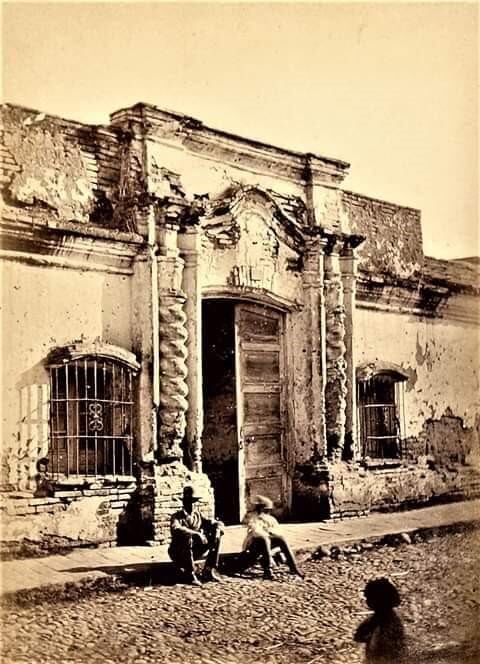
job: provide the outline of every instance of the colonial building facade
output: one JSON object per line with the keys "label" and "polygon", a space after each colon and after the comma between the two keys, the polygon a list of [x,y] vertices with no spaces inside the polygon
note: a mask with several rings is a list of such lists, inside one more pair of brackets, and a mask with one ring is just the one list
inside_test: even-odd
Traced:
{"label": "colonial building facade", "polygon": [[205,507],[229,523],[240,523],[254,493],[268,494],[282,517],[315,520],[479,494],[478,262],[437,260],[423,255],[420,212],[348,191],[343,184],[350,165],[339,160],[285,150],[214,130],[189,117],[141,104],[113,113],[109,126],[89,126],[9,105],[3,107],[2,145],[3,393],[2,478],[3,541],[6,549],[167,541],[169,516],[179,503],[183,484],[192,481],[204,495]]}

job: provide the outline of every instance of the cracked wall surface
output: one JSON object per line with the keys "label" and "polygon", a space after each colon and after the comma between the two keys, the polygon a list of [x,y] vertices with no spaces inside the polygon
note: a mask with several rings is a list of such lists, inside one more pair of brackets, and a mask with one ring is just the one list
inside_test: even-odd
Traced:
{"label": "cracked wall surface", "polygon": [[364,236],[365,240],[358,250],[359,264],[360,268],[366,271],[404,278],[414,277],[420,273],[423,263],[422,234],[419,211],[411,208],[399,206],[350,192],[343,191],[343,207],[347,218],[350,232]]}
{"label": "cracked wall surface", "polygon": [[[341,346],[342,365],[348,344],[343,335],[343,279],[337,269],[334,284],[323,281],[328,272],[322,248],[310,261],[304,245],[314,238],[327,243],[340,238],[338,252],[345,252],[346,233],[367,238],[358,250],[360,272],[353,332],[355,365],[384,362],[399,365],[405,374],[405,431],[410,469],[381,474],[335,461],[330,480],[316,494],[328,492],[332,512],[387,506],[463,490],[457,472],[447,468],[478,463],[479,430],[478,323],[468,310],[479,305],[474,268],[423,257],[419,211],[339,190],[347,165],[267,146],[205,128],[198,121],[139,106],[115,113],[110,127],[92,127],[9,106],[3,109],[2,183],[10,245],[4,274],[7,326],[19,331],[6,339],[4,375],[6,403],[3,433],[2,486],[30,492],[34,463],[48,448],[48,374],[42,362],[50,349],[93,337],[138,353],[141,364],[137,432],[145,493],[151,493],[142,505],[150,535],[162,542],[167,536],[169,514],[178,504],[183,483],[193,478],[182,463],[159,464],[154,376],[156,341],[161,348],[158,392],[165,391],[166,366],[182,385],[171,383],[173,397],[182,399],[182,418],[191,402],[186,394],[186,333],[195,330],[195,314],[202,297],[224,297],[276,307],[284,313],[285,369],[282,378],[287,393],[284,430],[289,480],[298,466],[311,464],[313,450],[321,453],[322,387],[333,345]],[[86,505],[40,504],[18,503],[15,518],[35,514],[39,538],[99,538],[114,537],[118,514],[96,498]],[[347,394],[342,384],[339,398],[328,403],[343,419]],[[207,475],[198,473],[208,505],[212,503]],[[181,348],[165,365],[165,341]],[[177,323],[167,325],[174,297]],[[189,235],[199,240],[195,245],[186,241]],[[310,177],[304,168],[311,161]]]}
{"label": "cracked wall surface", "polygon": [[2,169],[1,182],[5,201],[14,215],[16,209],[30,212],[37,221],[46,221],[49,215],[61,221],[99,224],[112,227],[113,209],[118,193],[119,167],[119,146],[115,135],[103,129],[71,122],[26,109],[4,105],[1,109],[2,120],[0,157]]}
{"label": "cracked wall surface", "polygon": [[[420,447],[425,451],[425,444],[433,446],[436,455],[445,459],[458,453],[464,460],[466,454],[463,446],[478,445],[478,440],[470,432],[476,425],[477,415],[480,411],[480,383],[478,359],[478,327],[453,320],[438,320],[400,313],[357,309],[356,316],[357,325],[355,341],[358,364],[369,362],[388,361],[399,365],[409,376],[404,388],[405,420],[404,438],[426,440]],[[455,425],[451,428],[447,424],[450,418],[454,418]],[[445,448],[445,453],[437,454],[440,447]],[[444,441],[440,445],[439,438]]]}
{"label": "cracked wall surface", "polygon": [[6,261],[2,271],[4,294],[3,329],[10,332],[4,335],[2,372],[3,388],[2,454],[5,473],[4,482],[22,490],[28,489],[37,458],[44,456],[48,445],[49,391],[49,375],[43,364],[50,349],[71,343],[75,340],[101,337],[104,341],[127,349],[131,347],[130,282],[125,276],[84,271],[39,267]]}

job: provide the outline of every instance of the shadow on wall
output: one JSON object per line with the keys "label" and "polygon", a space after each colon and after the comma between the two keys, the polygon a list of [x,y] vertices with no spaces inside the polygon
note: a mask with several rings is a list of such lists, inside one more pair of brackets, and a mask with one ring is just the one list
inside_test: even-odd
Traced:
{"label": "shadow on wall", "polygon": [[48,455],[49,409],[50,385],[49,375],[43,362],[39,362],[28,370],[22,373],[16,385],[17,395],[18,418],[15,423],[16,437],[14,444],[6,451],[9,479],[12,484],[22,490],[28,490],[32,488],[32,483],[37,472],[36,465],[38,459]]}
{"label": "shadow on wall", "polygon": [[292,493],[292,515],[294,520],[309,521],[318,521],[330,519],[331,513],[329,477],[328,471],[317,470],[308,465],[297,467],[293,478]]}
{"label": "shadow on wall", "polygon": [[117,524],[116,532],[117,534],[116,541],[118,546],[134,546],[145,545],[146,542],[154,539],[153,524],[153,512],[154,490],[152,485],[147,487],[139,488],[133,492],[129,501],[120,515]]}

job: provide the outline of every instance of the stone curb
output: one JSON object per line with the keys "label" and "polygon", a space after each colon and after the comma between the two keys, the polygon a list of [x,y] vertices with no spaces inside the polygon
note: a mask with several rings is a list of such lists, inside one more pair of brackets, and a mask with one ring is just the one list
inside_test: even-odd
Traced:
{"label": "stone curb", "polygon": [[[133,587],[150,588],[151,585],[141,583],[140,579],[145,577],[145,573],[138,572],[123,575],[115,574],[100,577],[86,574],[83,578],[73,581],[67,581],[61,584],[52,583],[43,585],[37,588],[25,589],[4,594],[0,596],[0,607],[6,609],[18,609],[23,607],[46,603],[53,603],[74,601],[86,596],[101,592],[120,592]],[[401,544],[408,544],[408,539],[414,544],[420,541],[424,541],[436,536],[470,531],[476,529],[480,529],[480,520],[475,519],[470,521],[462,521],[436,526],[421,526],[383,534],[360,537],[356,536],[339,538],[322,545],[314,544],[304,547],[295,547],[295,553],[300,556],[311,554],[311,560],[321,561],[322,558],[334,558],[341,554],[347,556],[354,551],[342,551],[342,547],[350,547],[363,544],[367,545],[364,550],[360,549],[354,553],[364,553],[368,550],[385,546],[397,546]],[[314,558],[314,553],[322,548],[331,550],[329,554],[319,556]],[[329,555],[334,549],[334,556]]]}
{"label": "stone curb", "polygon": [[[413,528],[406,528],[401,530],[397,530],[379,535],[368,535],[364,537],[355,536],[340,538],[322,545],[313,545],[296,549],[295,550],[296,555],[303,555],[315,552],[322,548],[339,549],[342,547],[350,547],[357,545],[367,544],[369,549],[384,546],[397,546],[401,544],[412,544],[430,539],[436,536],[470,531],[476,529],[480,529],[480,518],[468,521],[459,521],[448,524],[443,524],[436,526],[420,526]],[[316,560],[323,556],[319,556]]]}

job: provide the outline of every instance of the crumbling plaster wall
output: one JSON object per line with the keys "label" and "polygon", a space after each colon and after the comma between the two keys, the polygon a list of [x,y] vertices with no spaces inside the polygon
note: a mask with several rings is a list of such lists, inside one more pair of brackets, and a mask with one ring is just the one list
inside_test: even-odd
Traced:
{"label": "crumbling plaster wall", "polygon": [[[417,453],[433,455],[438,460],[455,460],[460,448],[464,450],[456,460],[461,461],[478,453],[478,434],[477,429],[480,410],[479,397],[479,368],[478,364],[479,330],[477,326],[446,318],[429,318],[394,312],[376,311],[359,307],[356,312],[355,349],[358,364],[379,361],[391,362],[400,366],[409,375],[404,392],[405,414],[405,437],[410,438],[410,447],[416,447]],[[421,442],[417,447],[415,441]]]}
{"label": "crumbling plaster wall", "polygon": [[419,210],[382,201],[348,191],[343,191],[343,208],[348,221],[348,226],[351,233],[362,235],[365,239],[357,252],[360,268],[368,272],[404,278],[409,278],[419,273],[423,264],[422,232]]}
{"label": "crumbling plaster wall", "polygon": [[205,240],[202,249],[202,258],[200,270],[203,290],[233,287],[276,296],[282,301],[299,305],[303,298],[301,272],[290,268],[291,264],[298,264],[299,253],[279,241],[271,226],[259,215],[254,213],[244,213],[237,220],[239,236],[238,241],[225,248],[216,246],[212,241]]}
{"label": "crumbling plaster wall", "polygon": [[195,153],[182,147],[176,141],[158,143],[160,142],[147,141],[148,167],[149,172],[153,172],[160,167],[180,175],[183,190],[189,199],[198,196],[209,195],[212,199],[221,196],[223,192],[234,184],[245,185],[254,185],[266,190],[272,189],[281,194],[296,196],[306,199],[303,183],[261,172],[257,169],[243,165],[236,165],[233,160],[224,161],[220,148],[216,151],[214,147],[208,154]]}
{"label": "crumbling plaster wall", "polygon": [[68,490],[56,491],[55,496],[39,498],[18,494],[5,498],[0,496],[0,512],[2,516],[2,535],[0,545],[0,552],[5,556],[30,555],[44,550],[61,549],[89,545],[112,545],[129,541],[130,513],[132,506],[131,498],[135,488],[135,483],[124,483],[105,487],[78,487]]}
{"label": "crumbling plaster wall", "polygon": [[5,105],[1,107],[0,158],[2,169],[0,180],[4,200],[12,212],[21,210],[29,212],[36,221],[47,221],[52,218],[62,221],[73,221],[111,227],[113,222],[113,208],[117,199],[120,168],[120,142],[114,132],[102,127],[89,126],[40,113],[29,109]]}
{"label": "crumbling plaster wall", "polygon": [[[272,217],[270,209],[260,201],[246,201],[244,208],[241,204],[232,214],[232,220],[220,237],[214,238],[206,226],[203,233],[200,260],[200,279],[204,295],[227,293],[259,302],[277,303],[286,310],[285,350],[288,357],[285,379],[288,393],[288,425],[286,429],[289,466],[293,468],[296,453],[308,459],[313,451],[309,437],[307,396],[309,385],[307,356],[308,350],[307,327],[309,316],[304,309],[304,287],[301,269],[302,251],[292,243],[283,242],[284,231],[279,220]],[[149,170],[161,168],[179,174],[182,188],[188,198],[207,196],[212,200],[220,199],[233,189],[253,187],[265,191],[272,190],[284,197],[294,196],[305,202],[304,183],[273,176],[227,162],[216,159],[215,150],[205,155],[193,153],[174,144],[148,142]]]}
{"label": "crumbling plaster wall", "polygon": [[51,266],[47,268],[7,260],[3,266],[3,396],[4,400],[2,446],[5,457],[2,465],[6,474],[1,483],[27,490],[38,457],[46,454],[48,447],[49,377],[43,363],[49,351],[55,347],[65,345],[81,339],[90,340],[98,339],[131,350],[130,280],[128,276],[105,273],[63,269]]}

